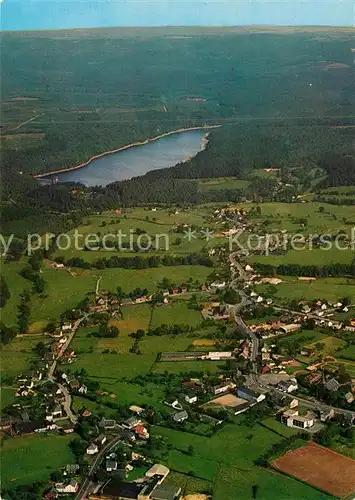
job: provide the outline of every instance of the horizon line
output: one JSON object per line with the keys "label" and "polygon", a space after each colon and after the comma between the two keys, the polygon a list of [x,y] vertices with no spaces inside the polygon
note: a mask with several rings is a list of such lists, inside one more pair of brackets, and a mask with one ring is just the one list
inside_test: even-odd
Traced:
{"label": "horizon line", "polygon": [[245,29],[260,28],[264,29],[268,28],[275,29],[308,29],[312,28],[323,29],[340,29],[355,30],[355,25],[330,25],[304,24],[300,25],[273,24],[249,24],[213,25],[180,25],[169,24],[165,25],[135,25],[129,26],[125,25],[117,26],[102,26],[80,27],[54,28],[16,29],[0,29],[0,33],[20,33],[47,32],[70,31],[104,30],[117,29],[123,29],[127,30],[136,29],[146,29],[151,30],[158,29],[177,28],[194,29],[198,28],[205,29],[229,29],[236,28]]}

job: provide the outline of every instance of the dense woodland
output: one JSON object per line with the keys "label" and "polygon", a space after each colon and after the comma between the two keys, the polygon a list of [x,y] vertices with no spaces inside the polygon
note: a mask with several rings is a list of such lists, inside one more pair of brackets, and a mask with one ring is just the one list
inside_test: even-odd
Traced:
{"label": "dense woodland", "polygon": [[[49,33],[6,33],[2,35],[2,192],[3,232],[22,235],[29,231],[60,231],[69,227],[86,211],[149,203],[198,203],[206,201],[240,201],[244,193],[228,189],[201,194],[192,179],[223,176],[247,178],[253,170],[267,166],[295,172],[300,169],[302,182],[319,165],[328,174],[324,185],[354,184],[354,173],[352,116],[355,102],[352,39],[347,33],[315,38],[312,33],[302,32],[290,34],[232,33],[228,29],[202,30],[187,29],[186,36],[174,37],[174,27],[157,30],[102,30],[61,32],[54,37]],[[211,132],[208,148],[190,161],[171,168],[151,172],[143,177],[113,184],[103,188],[84,189],[81,196],[74,195],[70,186],[40,187],[32,175],[79,163],[98,153],[179,128],[204,124],[220,124],[224,126]]]}

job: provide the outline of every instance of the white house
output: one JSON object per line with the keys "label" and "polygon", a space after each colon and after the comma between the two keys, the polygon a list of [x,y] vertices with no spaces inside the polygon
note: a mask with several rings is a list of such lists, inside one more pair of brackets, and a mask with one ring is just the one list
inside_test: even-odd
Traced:
{"label": "white house", "polygon": [[188,403],[193,404],[197,402],[197,396],[195,395],[185,395],[185,401]]}
{"label": "white house", "polygon": [[312,427],[314,425],[314,421],[313,417],[309,414],[305,416],[299,416],[298,410],[293,409],[289,409],[282,414],[281,418],[281,422],[285,424],[289,427],[295,427],[304,429]]}
{"label": "white house", "polygon": [[246,387],[241,387],[237,389],[237,396],[248,401],[260,403],[258,402],[265,400],[265,394],[259,393],[256,392]]}
{"label": "white house", "polygon": [[226,284],[225,281],[221,282],[220,282],[214,281],[216,282],[211,283],[210,288],[215,289],[221,289],[225,288]]}
{"label": "white house", "polygon": [[90,455],[94,455],[94,454],[98,453],[99,450],[97,445],[94,443],[93,443],[89,445],[86,450],[86,454]]}
{"label": "white house", "polygon": [[75,493],[78,491],[79,487],[78,482],[73,479],[68,483],[57,483],[55,484],[55,488],[58,493],[65,494],[70,494]]}
{"label": "white house", "polygon": [[284,392],[290,393],[298,389],[298,385],[296,379],[292,378],[294,379],[286,380],[288,381],[284,380],[280,381],[277,387],[280,390]]}

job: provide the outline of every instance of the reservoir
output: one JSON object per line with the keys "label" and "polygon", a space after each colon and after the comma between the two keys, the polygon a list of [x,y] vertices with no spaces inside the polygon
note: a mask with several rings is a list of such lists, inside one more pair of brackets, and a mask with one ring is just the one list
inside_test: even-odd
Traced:
{"label": "reservoir", "polygon": [[41,177],[40,181],[47,184],[50,179],[53,178],[60,182],[79,182],[89,187],[91,186],[100,185],[104,186],[112,182],[124,180],[143,175],[152,170],[171,167],[189,158],[194,156],[206,146],[206,129],[185,131],[166,136],[139,146],[134,146],[125,150],[109,154],[93,160],[87,165],[75,170],[63,172]]}

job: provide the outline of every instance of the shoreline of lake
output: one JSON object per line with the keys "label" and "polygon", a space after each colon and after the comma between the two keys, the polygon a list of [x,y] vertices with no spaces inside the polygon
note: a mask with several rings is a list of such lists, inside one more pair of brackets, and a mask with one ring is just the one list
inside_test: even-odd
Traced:
{"label": "shoreline of lake", "polygon": [[[104,152],[97,155],[92,156],[89,160],[78,165],[49,172],[35,175],[32,177],[39,179],[49,177],[58,174],[66,173],[70,172],[87,167],[90,163],[101,158],[106,156],[133,148],[146,145],[153,142],[157,141],[162,138],[181,133],[190,131],[201,130],[207,129],[208,130],[222,127],[222,125],[207,125],[203,126],[199,126],[178,129],[164,133],[155,137],[146,139],[146,140],[129,144],[113,150],[109,150]],[[199,150],[201,151],[205,149],[208,143],[208,134],[202,148]],[[192,156],[182,160],[185,162],[190,160],[193,156]]]}

